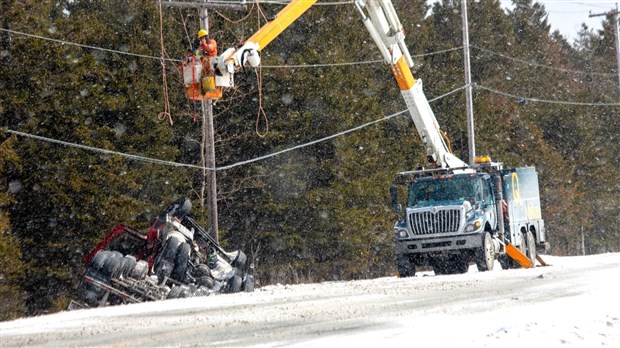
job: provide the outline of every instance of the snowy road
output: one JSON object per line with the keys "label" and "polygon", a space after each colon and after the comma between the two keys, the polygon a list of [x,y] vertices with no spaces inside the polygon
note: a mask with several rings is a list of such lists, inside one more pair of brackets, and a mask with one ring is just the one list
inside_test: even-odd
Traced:
{"label": "snowy road", "polygon": [[252,292],[76,311],[0,323],[0,347],[45,346],[51,347],[86,346],[141,347],[166,346],[288,346],[305,347],[328,346],[374,346],[387,343],[417,345],[457,344],[461,346],[544,347],[620,347],[620,301],[617,296],[620,283],[620,253],[579,257],[544,257],[553,266],[524,270],[501,270],[496,262],[496,271],[480,273],[472,265],[468,274],[435,277],[432,272],[422,272],[411,278],[388,277],[372,280],[284,286],[269,286]]}

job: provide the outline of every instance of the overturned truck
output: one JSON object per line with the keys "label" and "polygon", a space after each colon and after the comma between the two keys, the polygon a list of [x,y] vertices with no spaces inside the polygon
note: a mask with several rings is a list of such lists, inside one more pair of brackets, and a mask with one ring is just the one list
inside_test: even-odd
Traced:
{"label": "overturned truck", "polygon": [[220,293],[251,292],[254,288],[254,278],[246,269],[252,270],[246,266],[247,256],[240,250],[229,252],[225,250],[190,216],[191,204],[190,199],[180,198],[174,202],[156,218],[151,227],[145,233],[135,230],[123,224],[117,225],[105,236],[103,240],[84,257],[83,263],[88,267],[77,289],[77,299],[71,302],[69,309],[73,309],[139,302],[208,295]]}

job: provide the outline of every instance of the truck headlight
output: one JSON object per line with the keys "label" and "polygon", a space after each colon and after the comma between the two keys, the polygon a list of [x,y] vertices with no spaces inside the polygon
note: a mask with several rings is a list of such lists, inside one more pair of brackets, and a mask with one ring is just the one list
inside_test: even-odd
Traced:
{"label": "truck headlight", "polygon": [[465,229],[466,232],[472,232],[476,231],[480,229],[482,224],[480,220],[477,220],[467,225]]}
{"label": "truck headlight", "polygon": [[394,231],[395,235],[399,238],[407,238],[408,236],[407,231],[403,229],[394,229]]}

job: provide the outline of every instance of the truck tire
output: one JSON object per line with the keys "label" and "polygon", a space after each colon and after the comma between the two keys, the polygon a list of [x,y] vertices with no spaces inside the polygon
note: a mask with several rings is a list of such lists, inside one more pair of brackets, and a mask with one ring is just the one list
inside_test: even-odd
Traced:
{"label": "truck tire", "polygon": [[227,286],[228,290],[227,292],[232,293],[236,293],[240,291],[243,283],[242,278],[237,275],[235,275],[229,280],[228,287]]}
{"label": "truck tire", "polygon": [[528,231],[526,235],[526,252],[525,254],[533,263],[535,266],[537,253],[535,239],[533,235],[532,231]]}
{"label": "truck tire", "polygon": [[[161,282],[163,278],[169,276],[173,269],[176,256],[177,250],[182,242],[176,238],[168,238],[164,243],[159,253],[156,258],[155,267],[154,273],[156,274]],[[173,267],[170,269],[163,269],[164,263],[170,263]]]}
{"label": "truck tire", "polygon": [[138,280],[142,280],[145,279],[148,272],[148,268],[149,268],[148,262],[144,261],[145,260],[141,260],[136,263],[129,276],[134,279]]}
{"label": "truck tire", "polygon": [[135,267],[137,263],[137,261],[135,257],[131,255],[126,255],[123,259],[122,266],[120,272],[122,277],[124,278],[128,278]]}
{"label": "truck tire", "polygon": [[[499,261],[503,269],[514,269],[522,267],[514,260],[506,254],[499,258]],[[521,240],[519,244],[512,243],[519,251],[526,255],[526,235],[525,235],[521,232],[519,232],[521,236]]]}
{"label": "truck tire", "polygon": [[101,271],[105,263],[105,262],[109,257],[109,253],[108,251],[100,250],[95,255],[91,261],[90,264],[91,267],[94,271],[99,272]]}
{"label": "truck tire", "polygon": [[238,268],[242,268],[245,266],[247,259],[247,257],[243,251],[239,250],[237,255],[233,261],[231,262],[231,266]]}
{"label": "truck tire", "polygon": [[173,279],[182,283],[185,278],[189,260],[191,249],[189,243],[181,243],[178,247],[176,253],[174,264],[174,268],[170,276]]}
{"label": "truck tire", "polygon": [[396,263],[397,265],[398,276],[402,278],[409,277],[413,277],[415,274],[415,266],[408,257],[397,257]]}
{"label": "truck tire", "polygon": [[122,258],[118,257],[114,254],[110,254],[110,255],[105,262],[101,273],[106,277],[115,278],[117,277],[118,271],[120,269],[121,265]]}
{"label": "truck tire", "polygon": [[254,291],[255,283],[254,277],[252,275],[246,274],[246,275],[243,280],[242,286],[242,290],[245,292],[252,292]]}
{"label": "truck tire", "polygon": [[198,264],[195,268],[193,275],[196,278],[198,278],[206,276],[211,276],[211,274],[210,270],[207,265],[203,264]]}
{"label": "truck tire", "polygon": [[489,271],[493,270],[494,263],[495,257],[495,251],[493,241],[490,232],[485,232],[483,239],[483,246],[476,251],[476,260],[475,260],[478,271],[481,272]]}
{"label": "truck tire", "polygon": [[168,294],[166,298],[168,299],[183,298],[183,287],[175,285],[174,285]]}
{"label": "truck tire", "polygon": [[503,270],[511,269],[516,268],[516,262],[510,258],[507,254],[503,254],[498,257],[498,260]]}

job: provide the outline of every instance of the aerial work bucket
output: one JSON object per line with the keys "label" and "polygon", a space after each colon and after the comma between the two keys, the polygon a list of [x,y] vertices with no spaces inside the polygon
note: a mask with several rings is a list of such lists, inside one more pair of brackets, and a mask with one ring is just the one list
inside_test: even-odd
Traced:
{"label": "aerial work bucket", "polygon": [[202,87],[205,92],[210,92],[215,90],[216,89],[215,78],[214,76],[205,76],[201,78],[202,86]]}
{"label": "aerial work bucket", "polygon": [[200,61],[196,60],[192,57],[191,61],[183,62],[183,70],[184,86],[188,86],[192,84],[197,83],[201,80],[202,69],[202,65]]}

